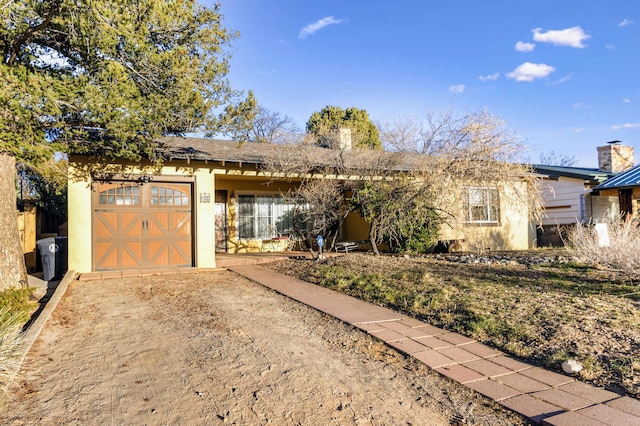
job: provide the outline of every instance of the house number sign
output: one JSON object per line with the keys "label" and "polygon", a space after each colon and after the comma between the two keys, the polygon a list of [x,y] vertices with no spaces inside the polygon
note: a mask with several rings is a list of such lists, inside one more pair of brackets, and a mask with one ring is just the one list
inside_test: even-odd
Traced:
{"label": "house number sign", "polygon": [[210,193],[204,192],[202,194],[201,192],[199,197],[200,203],[209,203],[211,202],[211,198]]}

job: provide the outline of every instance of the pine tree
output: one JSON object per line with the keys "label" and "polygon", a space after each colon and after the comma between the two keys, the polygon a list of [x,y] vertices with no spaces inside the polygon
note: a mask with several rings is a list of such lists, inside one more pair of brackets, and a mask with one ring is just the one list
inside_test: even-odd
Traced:
{"label": "pine tree", "polygon": [[138,160],[142,157],[154,159],[155,140],[162,135],[181,134],[195,130],[215,132],[225,116],[215,112],[236,101],[240,94],[232,90],[226,77],[229,69],[229,47],[238,34],[223,28],[219,4],[209,10],[193,0],[23,0],[6,2],[0,9],[0,45],[3,53],[0,69],[0,192],[4,214],[0,214],[0,242],[0,289],[17,285],[16,278],[2,273],[12,269],[20,270],[19,279],[25,279],[23,259],[15,260],[15,231],[3,234],[10,229],[16,229],[13,161],[35,165],[51,158],[57,152],[88,153],[104,157]]}

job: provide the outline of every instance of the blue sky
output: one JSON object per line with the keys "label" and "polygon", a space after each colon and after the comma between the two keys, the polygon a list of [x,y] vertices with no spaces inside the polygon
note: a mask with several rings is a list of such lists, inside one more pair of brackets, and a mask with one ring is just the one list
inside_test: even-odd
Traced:
{"label": "blue sky", "polygon": [[[569,156],[575,155],[579,166],[595,167],[597,163],[596,147],[610,140],[619,140],[636,148],[636,162],[640,162],[640,0],[527,1],[511,0],[400,0],[396,2],[371,0],[221,0],[225,27],[239,31],[229,77],[234,89],[253,90],[261,105],[289,116],[302,128],[311,114],[327,105],[364,108],[373,119],[452,111],[458,114],[486,110],[504,120],[530,147],[532,161],[537,162],[540,154],[552,151]],[[212,4],[212,0],[202,0],[203,5]]]}

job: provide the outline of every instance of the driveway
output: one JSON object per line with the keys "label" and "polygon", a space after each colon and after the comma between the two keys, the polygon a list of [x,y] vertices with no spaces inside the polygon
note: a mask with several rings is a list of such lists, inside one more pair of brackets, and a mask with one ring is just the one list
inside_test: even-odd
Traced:
{"label": "driveway", "polygon": [[48,425],[237,424],[246,425],[279,424],[333,424],[337,425],[400,424],[433,425],[470,424],[510,425],[527,423],[487,399],[434,373],[417,361],[405,357],[358,330],[228,271],[207,272],[73,282],[25,360],[15,389],[2,402],[0,424],[14,425],[41,424]]}

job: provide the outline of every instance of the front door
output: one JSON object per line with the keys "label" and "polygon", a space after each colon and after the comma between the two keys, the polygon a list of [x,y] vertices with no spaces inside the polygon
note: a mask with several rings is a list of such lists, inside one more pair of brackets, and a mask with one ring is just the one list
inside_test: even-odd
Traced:
{"label": "front door", "polygon": [[228,248],[228,237],[227,214],[227,190],[215,190],[215,202],[214,206],[215,210],[215,230],[216,252],[227,252]]}
{"label": "front door", "polygon": [[619,204],[620,214],[622,218],[626,220],[630,220],[633,216],[632,195],[632,189],[623,189],[619,191]]}
{"label": "front door", "polygon": [[95,183],[93,205],[93,270],[110,270],[164,267],[193,267],[192,210],[192,185],[189,183],[112,181]]}

